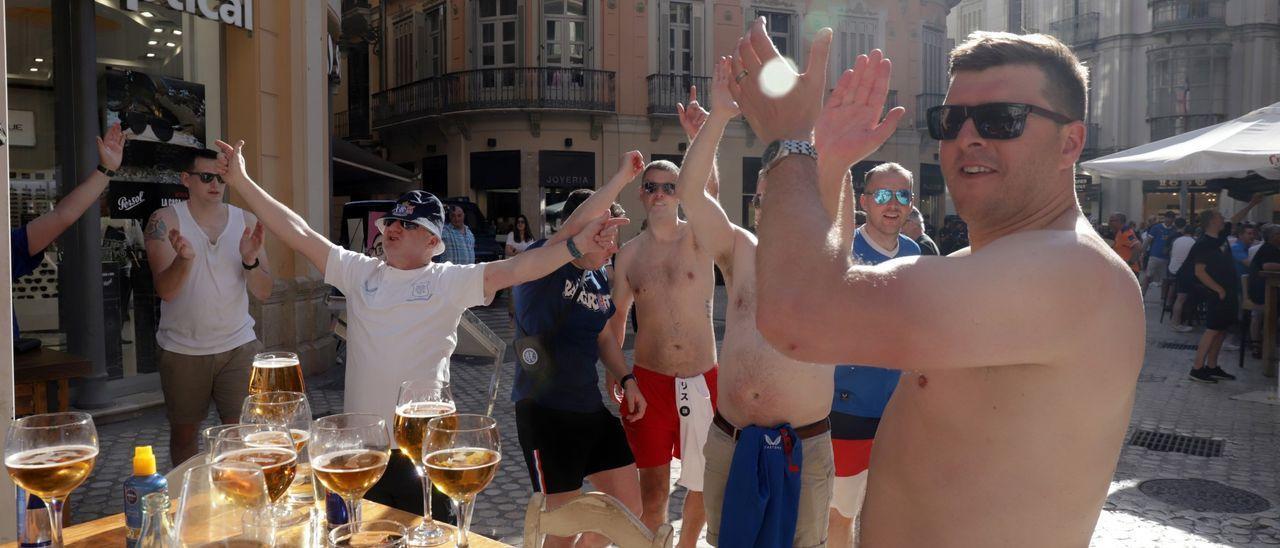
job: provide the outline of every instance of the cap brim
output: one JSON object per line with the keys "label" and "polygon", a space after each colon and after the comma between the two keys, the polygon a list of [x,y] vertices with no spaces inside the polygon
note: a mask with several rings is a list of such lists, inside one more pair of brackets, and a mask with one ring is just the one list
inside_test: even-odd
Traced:
{"label": "cap brim", "polygon": [[386,224],[393,220],[407,220],[425,228],[438,238],[438,243],[432,251],[432,256],[434,257],[444,253],[445,247],[440,227],[423,218],[407,219],[390,215],[378,218],[374,223],[380,234],[384,232]]}

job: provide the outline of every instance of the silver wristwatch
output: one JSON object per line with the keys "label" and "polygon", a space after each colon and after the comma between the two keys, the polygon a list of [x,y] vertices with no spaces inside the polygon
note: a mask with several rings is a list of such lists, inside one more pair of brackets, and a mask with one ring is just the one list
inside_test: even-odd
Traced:
{"label": "silver wristwatch", "polygon": [[762,156],[762,172],[766,172],[773,168],[781,159],[793,154],[799,154],[808,156],[817,160],[817,152],[812,142],[796,140],[777,140],[770,143],[766,148]]}

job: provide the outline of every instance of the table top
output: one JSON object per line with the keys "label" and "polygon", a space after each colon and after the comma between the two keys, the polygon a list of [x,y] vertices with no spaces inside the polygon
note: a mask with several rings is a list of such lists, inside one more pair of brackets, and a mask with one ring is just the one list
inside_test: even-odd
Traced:
{"label": "table top", "polygon": [[[124,514],[116,514],[104,518],[66,528],[64,532],[64,545],[69,548],[78,547],[124,546],[126,533]],[[364,520],[389,519],[410,526],[416,525],[421,517],[370,501],[366,500],[361,503]],[[476,548],[510,548],[509,545],[473,533],[468,534],[470,546]],[[447,524],[438,524],[446,530],[451,537],[456,529]],[[17,548],[17,543],[6,543],[2,548]]]}
{"label": "table top", "polygon": [[14,376],[17,383],[86,376],[92,371],[92,362],[87,358],[56,350],[45,348],[41,348],[33,351],[14,355]]}

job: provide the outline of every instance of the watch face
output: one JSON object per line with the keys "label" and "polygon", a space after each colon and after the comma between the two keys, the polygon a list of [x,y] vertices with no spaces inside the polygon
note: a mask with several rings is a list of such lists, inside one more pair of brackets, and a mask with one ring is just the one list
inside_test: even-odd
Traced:
{"label": "watch face", "polygon": [[781,146],[781,141],[775,140],[767,145],[762,155],[761,162],[761,166],[768,166],[779,153]]}

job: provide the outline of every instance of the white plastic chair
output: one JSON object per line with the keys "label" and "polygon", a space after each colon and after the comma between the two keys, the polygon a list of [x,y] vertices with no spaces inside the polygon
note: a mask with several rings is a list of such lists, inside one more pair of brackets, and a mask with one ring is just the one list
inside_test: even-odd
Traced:
{"label": "white plastic chair", "polygon": [[545,496],[541,493],[534,493],[528,505],[524,525],[524,536],[523,545],[527,548],[542,548],[545,535],[572,537],[582,533],[590,532],[602,535],[621,548],[672,548],[674,540],[674,531],[671,525],[665,523],[659,526],[656,533],[651,533],[636,516],[614,497],[600,492],[590,492],[576,497],[568,503],[553,510],[545,510]]}

